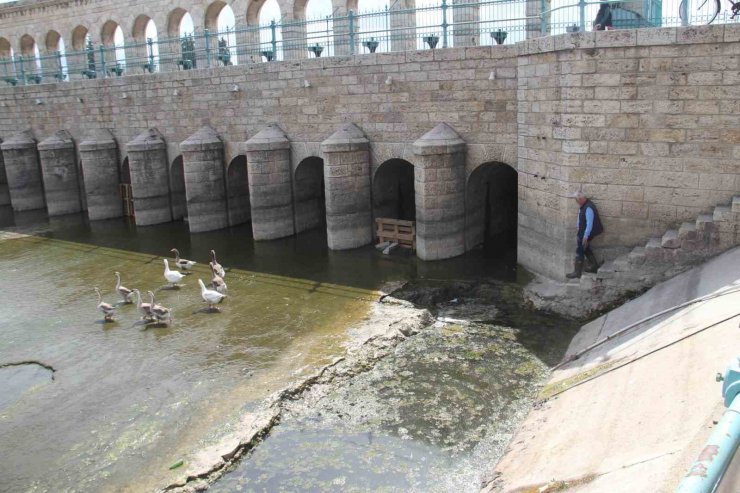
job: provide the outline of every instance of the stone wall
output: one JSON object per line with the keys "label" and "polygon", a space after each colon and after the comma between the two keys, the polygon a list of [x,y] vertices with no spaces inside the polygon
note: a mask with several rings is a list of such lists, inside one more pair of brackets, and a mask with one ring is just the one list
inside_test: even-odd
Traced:
{"label": "stone wall", "polygon": [[581,188],[593,197],[603,216],[607,232],[596,244],[598,251],[610,257],[730,199],[740,188],[740,25],[580,33],[536,39],[512,46],[478,47],[300,60],[211,69],[0,89],[0,139],[5,140],[20,128],[30,127],[39,142],[58,130],[68,130],[76,142],[97,128],[110,128],[123,154],[126,143],[148,128],[157,128],[165,139],[169,162],[181,153],[178,145],[206,124],[213,127],[224,140],[226,164],[243,152],[244,142],[272,123],[278,123],[291,143],[291,165],[293,169],[306,157],[322,155],[319,144],[348,121],[360,128],[369,141],[371,174],[385,161],[399,157],[419,166],[411,144],[442,121],[448,124],[465,142],[466,176],[485,162],[503,162],[519,170],[519,261],[530,269],[558,278],[568,269],[574,246],[575,203],[567,194]]}

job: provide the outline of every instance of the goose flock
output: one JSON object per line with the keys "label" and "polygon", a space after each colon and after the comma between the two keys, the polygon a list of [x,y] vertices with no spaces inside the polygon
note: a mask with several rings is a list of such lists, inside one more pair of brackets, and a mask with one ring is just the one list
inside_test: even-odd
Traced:
{"label": "goose flock", "polygon": [[[115,272],[116,282],[115,289],[121,298],[123,304],[132,304],[135,299],[137,309],[141,312],[143,320],[147,323],[163,324],[168,326],[172,321],[172,310],[157,303],[153,291],[147,291],[149,302],[142,302],[142,296],[139,289],[130,289],[122,285],[120,272]],[[218,263],[215,251],[211,249],[211,259],[209,263],[212,276],[209,286],[205,284],[202,279],[198,279],[201,292],[201,297],[208,306],[208,311],[220,311],[215,305],[220,304],[227,295],[227,286],[224,280],[226,274],[224,268]],[[171,289],[179,289],[181,282],[197,262],[181,258],[178,250],[174,248],[170,251],[175,254],[174,265],[177,270],[171,270],[168,259],[163,259],[164,267],[164,277]],[[105,322],[112,322],[115,314],[116,306],[103,301],[100,290],[96,286],[94,289],[98,299],[97,309],[103,313]]]}

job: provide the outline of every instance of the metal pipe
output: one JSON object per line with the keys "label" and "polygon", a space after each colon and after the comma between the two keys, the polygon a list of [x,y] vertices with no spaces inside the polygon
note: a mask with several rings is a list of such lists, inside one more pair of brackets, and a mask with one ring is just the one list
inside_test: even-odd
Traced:
{"label": "metal pipe", "polygon": [[740,357],[728,368],[724,377],[718,375],[718,380],[724,380],[723,395],[728,408],[714,429],[701,453],[691,467],[677,489],[676,493],[712,493],[718,485],[731,462],[740,443]]}

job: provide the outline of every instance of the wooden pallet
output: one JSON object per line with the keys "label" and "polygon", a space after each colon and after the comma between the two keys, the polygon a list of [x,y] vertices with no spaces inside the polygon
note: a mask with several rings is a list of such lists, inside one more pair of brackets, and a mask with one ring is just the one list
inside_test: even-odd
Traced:
{"label": "wooden pallet", "polygon": [[376,235],[378,243],[382,243],[387,241],[396,242],[403,248],[408,248],[415,252],[416,248],[416,236],[415,221],[411,221],[388,218],[376,218]]}
{"label": "wooden pallet", "polygon": [[123,202],[123,206],[124,216],[129,217],[134,217],[134,205],[131,184],[123,183],[119,185],[119,193],[121,198]]}

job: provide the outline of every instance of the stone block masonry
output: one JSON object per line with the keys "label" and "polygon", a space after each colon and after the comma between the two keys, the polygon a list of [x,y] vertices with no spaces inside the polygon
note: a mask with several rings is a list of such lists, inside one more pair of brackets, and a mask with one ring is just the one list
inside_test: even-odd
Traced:
{"label": "stone block masonry", "polygon": [[[162,138],[161,158],[182,154],[179,144],[207,124],[223,139],[225,163],[244,153],[244,143],[273,122],[278,124],[290,142],[291,169],[308,157],[324,158],[328,229],[333,247],[371,242],[373,224],[357,208],[356,222],[336,215],[332,226],[332,190],[364,193],[360,183],[371,182],[371,171],[390,158],[406,159],[418,170],[424,163],[413,152],[412,144],[440,123],[446,123],[466,145],[460,157],[449,160],[449,175],[463,159],[465,174],[454,187],[464,202],[470,190],[465,180],[483,163],[505,163],[518,171],[518,258],[525,267],[552,277],[561,277],[569,267],[574,248],[576,206],[568,193],[581,189],[594,199],[602,214],[607,232],[596,243],[597,254],[611,259],[708,211],[740,192],[740,93],[737,85],[740,68],[740,25],[723,25],[696,29],[627,30],[560,35],[506,46],[458,48],[307,59],[63,83],[0,88],[0,137],[7,142],[21,128],[31,128],[35,136],[47,136],[66,129],[76,143],[95,129],[108,128],[119,143],[129,142],[148,128],[158,127]],[[343,157],[336,162],[318,145],[347,123],[353,123],[368,141],[367,161],[353,162],[361,175],[347,190],[330,182],[328,171],[350,158]],[[17,152],[3,149],[5,166],[18,162]],[[119,163],[128,156],[134,181],[132,153],[120,145]]]}

